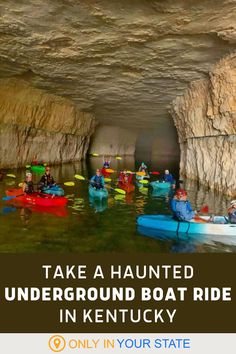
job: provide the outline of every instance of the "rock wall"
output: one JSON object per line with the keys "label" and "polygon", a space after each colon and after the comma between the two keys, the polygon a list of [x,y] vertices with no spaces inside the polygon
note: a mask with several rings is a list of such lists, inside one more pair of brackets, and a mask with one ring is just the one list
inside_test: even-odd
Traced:
{"label": "rock wall", "polygon": [[137,132],[114,126],[99,126],[96,130],[96,132],[92,139],[90,149],[90,153],[97,153],[100,155],[106,155],[110,156],[121,155],[134,155],[135,151],[135,147],[137,136]]}
{"label": "rock wall", "polygon": [[180,172],[182,176],[199,181],[207,186],[231,195],[236,195],[236,171],[235,167],[236,163],[236,54],[232,54],[219,62],[213,68],[206,79],[196,81],[192,83],[190,87],[183,96],[177,97],[173,103],[171,111],[178,133],[181,153],[181,159]]}
{"label": "rock wall", "polygon": [[64,98],[49,94],[41,90],[32,87],[24,81],[15,79],[4,79],[0,81],[0,167],[22,166],[31,161],[33,156],[37,155],[38,159],[51,163],[59,163],[80,160],[85,157],[90,143],[90,138],[94,131],[95,127],[95,119],[91,114],[82,112],[70,101]]}

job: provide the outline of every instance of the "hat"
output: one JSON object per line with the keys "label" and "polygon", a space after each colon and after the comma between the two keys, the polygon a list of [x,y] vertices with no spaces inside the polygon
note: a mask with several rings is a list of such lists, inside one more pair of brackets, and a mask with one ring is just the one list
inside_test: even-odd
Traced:
{"label": "hat", "polygon": [[231,205],[235,205],[236,204],[236,200],[232,200],[230,203]]}
{"label": "hat", "polygon": [[26,177],[32,177],[32,173],[31,172],[27,172],[26,175]]}
{"label": "hat", "polygon": [[185,189],[178,189],[175,194],[177,194],[175,195],[180,197],[183,196],[187,196],[187,193]]}

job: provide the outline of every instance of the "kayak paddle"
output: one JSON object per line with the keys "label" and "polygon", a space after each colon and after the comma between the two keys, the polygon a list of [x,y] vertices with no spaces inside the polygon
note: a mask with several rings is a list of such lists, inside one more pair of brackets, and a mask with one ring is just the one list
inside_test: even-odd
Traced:
{"label": "kayak paddle", "polygon": [[85,180],[85,177],[84,177],[80,175],[76,174],[74,177],[79,180]]}
{"label": "kayak paddle", "polygon": [[75,186],[75,182],[71,182],[73,181],[69,182],[64,182],[64,185],[67,186]]}
{"label": "kayak paddle", "polygon": [[118,188],[114,188],[110,186],[107,188],[109,188],[120,194],[125,195],[126,193],[126,191],[122,189]]}
{"label": "kayak paddle", "polygon": [[1,199],[4,201],[8,201],[16,198],[25,195],[23,194],[19,194],[21,195],[11,196],[6,196]]}
{"label": "kayak paddle", "polygon": [[156,171],[152,172],[149,172],[150,174],[155,175],[160,175],[160,172]]}
{"label": "kayak paddle", "polygon": [[139,180],[138,183],[143,184],[148,184],[150,182],[147,180]]}
{"label": "kayak paddle", "polygon": [[111,178],[104,178],[104,181],[108,183],[112,181]]}

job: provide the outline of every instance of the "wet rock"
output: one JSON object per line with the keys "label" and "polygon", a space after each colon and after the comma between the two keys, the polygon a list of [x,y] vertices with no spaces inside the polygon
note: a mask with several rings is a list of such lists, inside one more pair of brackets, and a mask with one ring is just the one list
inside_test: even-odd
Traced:
{"label": "wet rock", "polygon": [[51,163],[59,163],[80,160],[85,157],[89,146],[90,138],[94,131],[95,127],[95,119],[91,114],[82,112],[69,100],[53,95],[32,87],[24,81],[16,79],[2,79],[0,82],[0,166],[8,167],[17,166],[22,166],[32,161],[35,154],[39,160]]}
{"label": "wet rock", "polygon": [[236,55],[233,54],[218,62],[209,74],[207,78],[199,81],[193,82],[190,87],[183,96],[177,97],[173,104],[171,111],[178,133],[181,152],[181,163],[180,170],[182,177],[187,177],[194,180],[198,180],[205,185],[233,196],[236,194],[236,129]]}

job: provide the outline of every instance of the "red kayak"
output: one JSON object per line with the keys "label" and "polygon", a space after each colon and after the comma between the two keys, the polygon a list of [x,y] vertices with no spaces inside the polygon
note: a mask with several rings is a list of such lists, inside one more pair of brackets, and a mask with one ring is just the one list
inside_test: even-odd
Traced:
{"label": "red kayak", "polygon": [[125,190],[127,194],[131,193],[135,190],[135,186],[133,184],[127,183],[121,183],[121,181],[118,185],[120,189],[121,189]]}
{"label": "red kayak", "polygon": [[16,198],[13,198],[12,201],[24,203],[30,205],[35,205],[43,207],[51,207],[64,206],[68,203],[68,199],[64,197],[54,196],[46,194],[36,192],[28,195],[24,194],[22,189],[18,189],[10,189],[6,191],[6,195],[9,196],[16,196]]}
{"label": "red kayak", "polygon": [[103,167],[101,170],[101,174],[106,178],[109,178],[111,174],[110,172],[107,172],[107,169]]}

